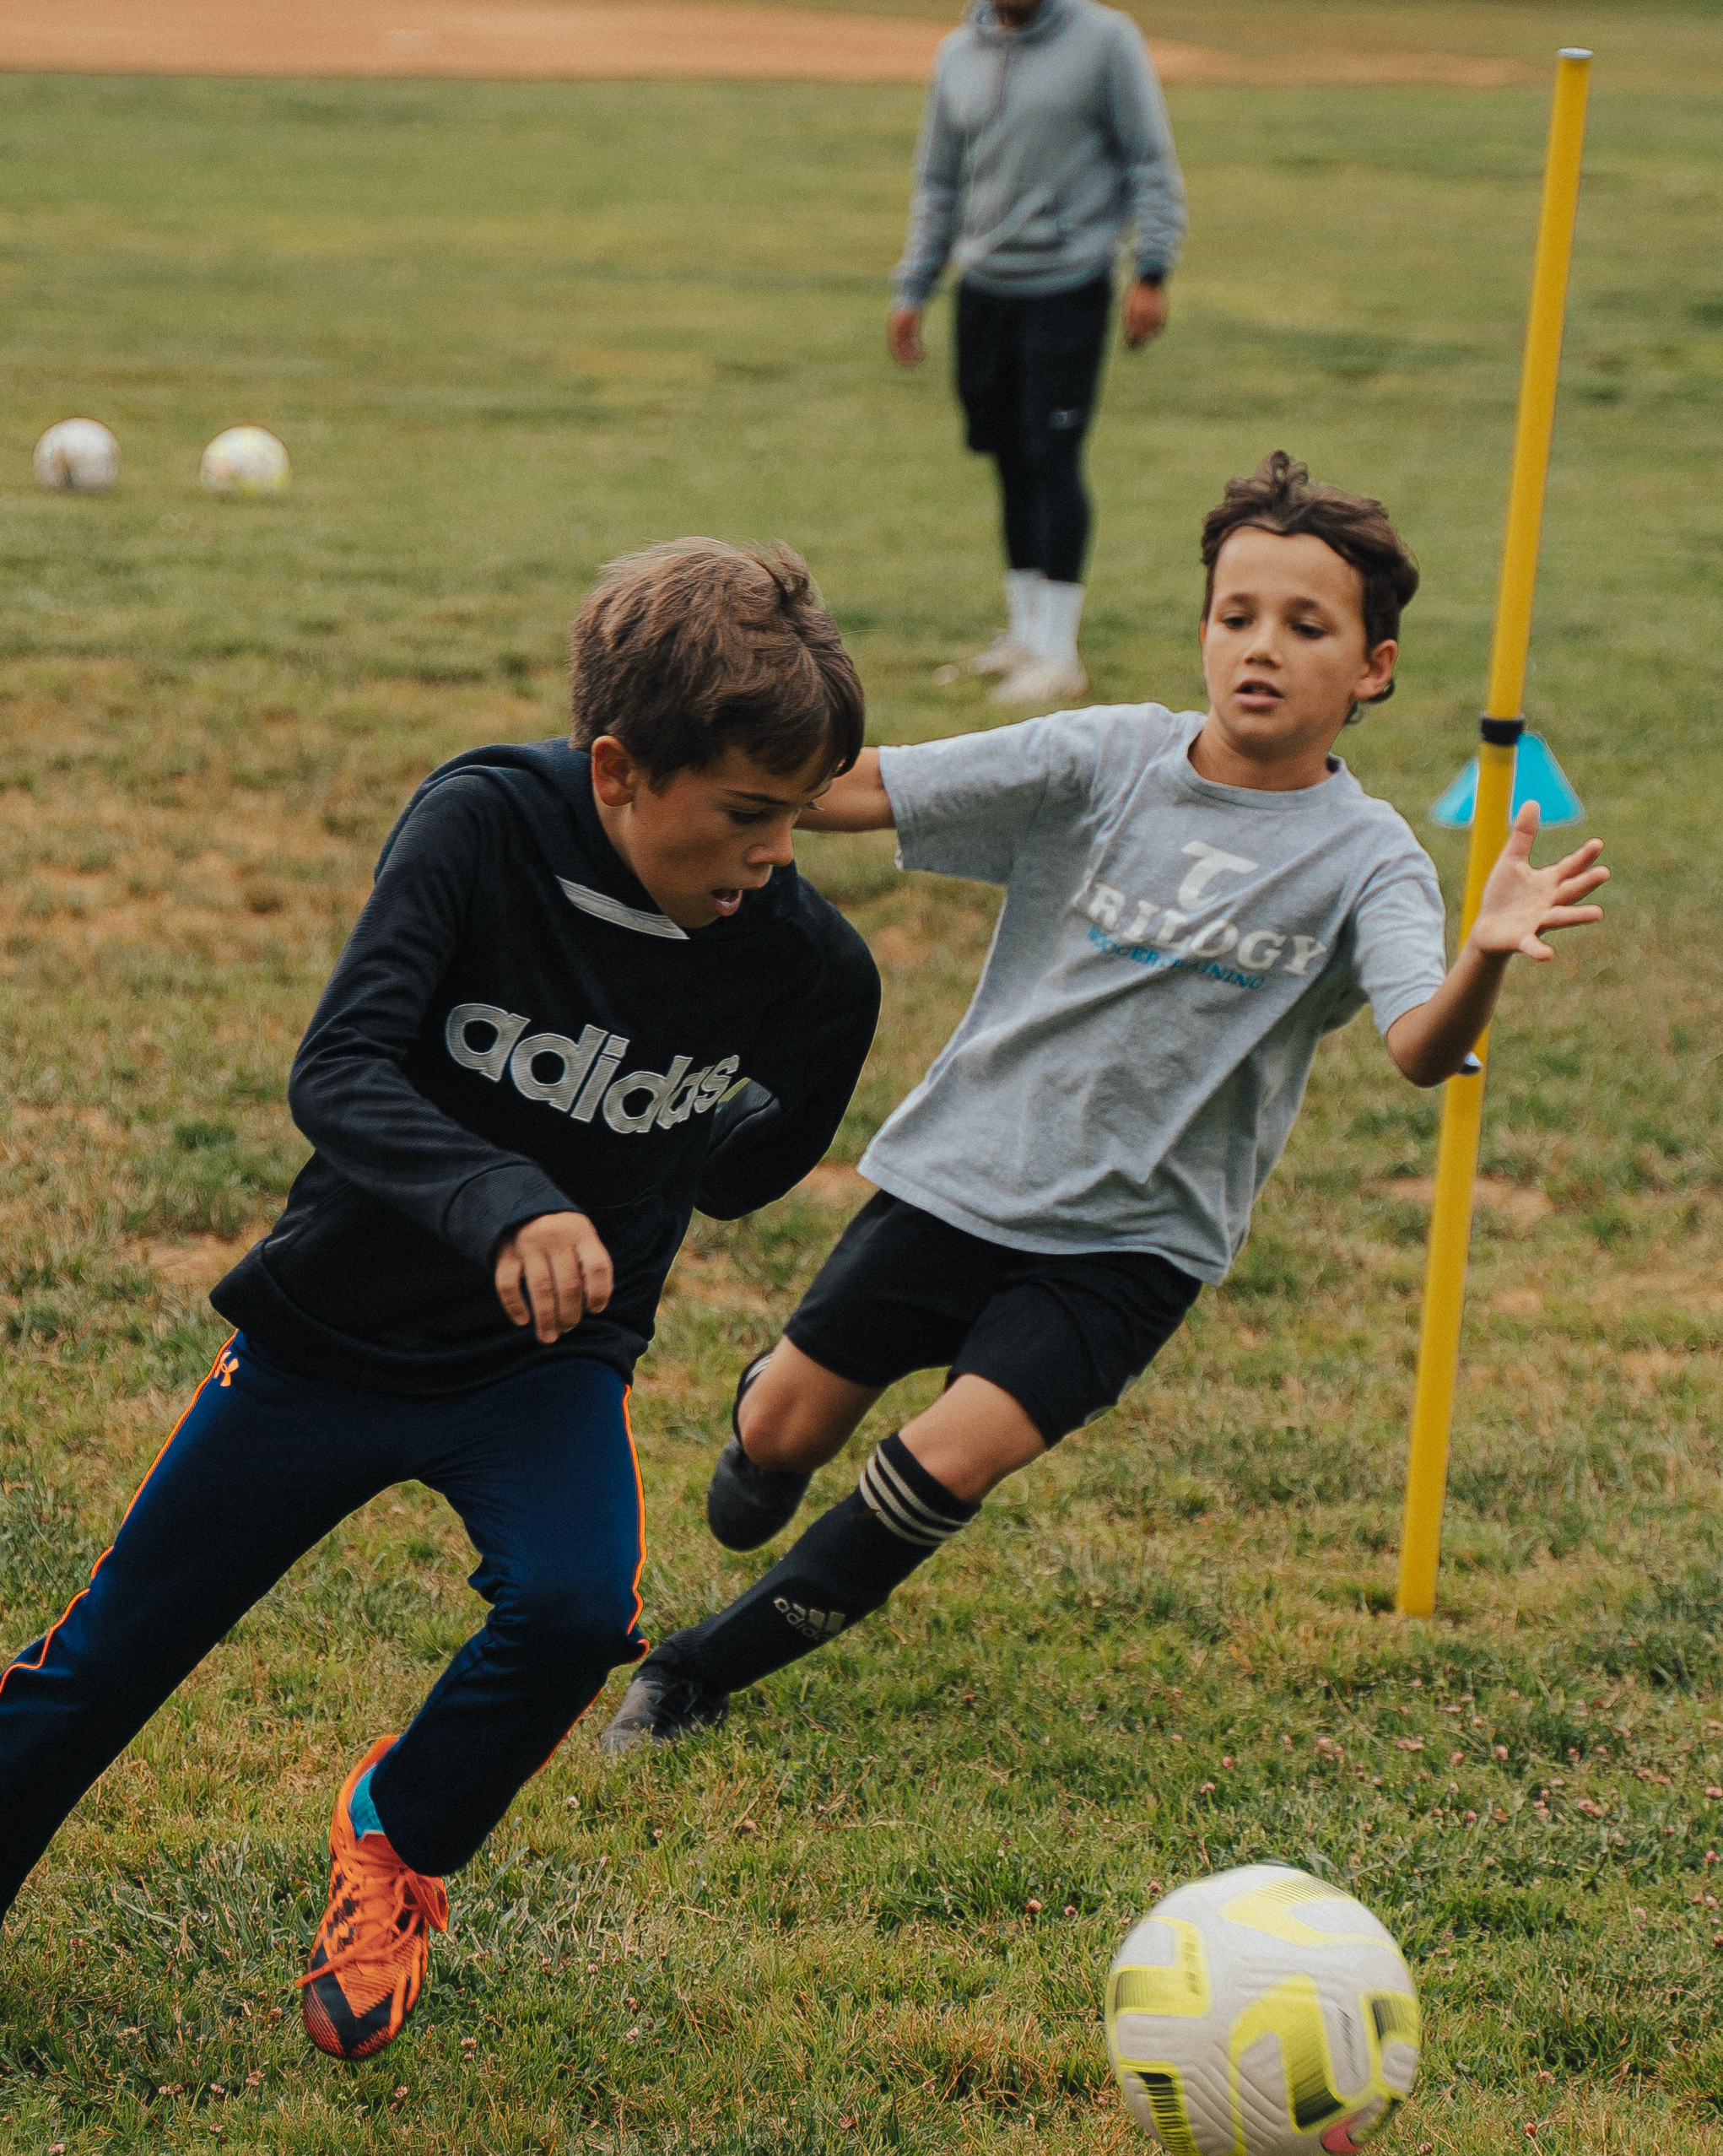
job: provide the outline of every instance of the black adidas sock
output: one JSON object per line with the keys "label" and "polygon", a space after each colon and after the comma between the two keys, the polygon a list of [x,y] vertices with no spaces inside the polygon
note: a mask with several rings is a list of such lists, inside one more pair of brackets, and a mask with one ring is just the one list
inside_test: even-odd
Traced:
{"label": "black adidas sock", "polygon": [[665,1657],[689,1662],[705,1682],[725,1693],[740,1689],[806,1654],[883,1604],[896,1585],[981,1509],[957,1498],[916,1460],[896,1432],[885,1439],[863,1468],[857,1490],[818,1518],[777,1564],[722,1612],[665,1642]]}

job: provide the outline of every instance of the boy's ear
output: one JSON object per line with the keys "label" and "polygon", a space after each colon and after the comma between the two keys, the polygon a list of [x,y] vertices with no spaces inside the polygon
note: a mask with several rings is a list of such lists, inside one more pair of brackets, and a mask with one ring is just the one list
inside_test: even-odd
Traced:
{"label": "boy's ear", "polygon": [[616,809],[631,806],[645,781],[645,775],[621,741],[614,736],[604,735],[593,741],[590,750],[594,791],[601,804]]}
{"label": "boy's ear", "polygon": [[1398,650],[1397,640],[1385,638],[1368,653],[1365,667],[1353,691],[1354,703],[1367,703],[1382,700],[1391,692]]}

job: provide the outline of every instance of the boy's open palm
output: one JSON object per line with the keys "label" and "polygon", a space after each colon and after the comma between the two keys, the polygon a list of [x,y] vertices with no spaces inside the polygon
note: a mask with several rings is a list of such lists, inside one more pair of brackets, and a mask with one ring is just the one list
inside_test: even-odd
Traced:
{"label": "boy's open palm", "polygon": [[540,1215],[505,1237],[498,1251],[494,1274],[496,1291],[506,1313],[516,1326],[533,1325],[537,1340],[548,1345],[574,1327],[585,1314],[602,1311],[611,1297],[613,1272],[608,1251],[586,1215],[570,1211]]}
{"label": "boy's open palm", "polygon": [[1541,819],[1537,803],[1528,802],[1520,808],[1506,844],[1486,883],[1471,939],[1484,955],[1504,957],[1517,954],[1545,962],[1554,954],[1541,937],[1557,929],[1596,922],[1603,916],[1601,906],[1579,903],[1609,878],[1610,870],[1596,864],[1603,843],[1593,838],[1558,862],[1540,870],[1532,867],[1531,856]]}

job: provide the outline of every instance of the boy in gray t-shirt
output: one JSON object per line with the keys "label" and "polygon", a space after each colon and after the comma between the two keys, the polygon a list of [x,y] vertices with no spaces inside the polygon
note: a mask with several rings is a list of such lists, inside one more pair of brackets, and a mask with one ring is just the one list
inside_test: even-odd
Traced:
{"label": "boy in gray t-shirt", "polygon": [[817,1520],[782,1560],[723,1612],[666,1641],[641,1664],[603,1743],[613,1752],[720,1720],[732,1693],[854,1624],[976,1511],[988,1490],[1115,1402],[1175,1329],[1203,1282],[1220,1283],[1245,1240],[1251,1205],[1289,1135],[1319,1040],[1368,1005],[1400,1072],[1423,1087],[1454,1075],[1488,1023],[1510,956],[1550,959],[1544,932],[1601,919],[1596,840],[1542,871],[1530,865],[1538,812],[1522,809],[1452,969],[1445,969],[1442,902],[1434,868],[1400,815],[1364,793],[1331,748],[1358,707],[1391,694],[1400,615],[1418,574],[1380,503],[1318,485],[1279,451],[1209,512],[1201,548],[1208,578],[1200,630],[1209,711],[1177,715],[1157,705],[1095,708],[916,747],[868,751],[807,818],[825,829],[898,829],[901,865],[1004,884],[1007,897],[980,985],[959,1028],[862,1158],[880,1192],[856,1215],[773,1350],[744,1370],[707,1505],[714,1534],[732,1549],[761,1545],[794,1515],[813,1470],[837,1453],[883,1390],[914,1369],[949,1365],[944,1396],[874,1451],[853,1494]]}

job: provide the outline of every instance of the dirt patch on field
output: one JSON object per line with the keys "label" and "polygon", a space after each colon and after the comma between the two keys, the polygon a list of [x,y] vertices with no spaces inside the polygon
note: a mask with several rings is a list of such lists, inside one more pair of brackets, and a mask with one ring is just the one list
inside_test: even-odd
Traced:
{"label": "dirt patch on field", "polygon": [[267,1224],[262,1224],[232,1239],[209,1235],[172,1241],[152,1241],[136,1246],[136,1259],[175,1286],[197,1294],[205,1294],[232,1268],[267,1229]]}
{"label": "dirt patch on field", "polygon": [[[459,0],[300,0],[291,8],[247,0],[14,0],[0,15],[0,71],[266,77],[475,78],[497,79],[683,78],[918,84],[925,79],[947,23],[748,5],[599,4],[461,4]],[[1340,49],[1273,57],[1159,40],[1153,46],[1162,78],[1169,84],[1504,86],[1536,75],[1519,61],[1450,53]]]}
{"label": "dirt patch on field", "polygon": [[1661,1306],[1697,1318],[1711,1319],[1723,1313],[1723,1289],[1713,1276],[1672,1265],[1661,1265],[1612,1278],[1599,1284],[1588,1297],[1588,1306],[1596,1313],[1613,1316],[1631,1315]]}
{"label": "dirt patch on field", "polygon": [[[1529,1226],[1548,1216],[1553,1210],[1552,1202],[1540,1187],[1519,1185],[1501,1178],[1479,1177],[1473,1186],[1475,1208],[1507,1217],[1520,1226]],[[1430,1204],[1434,1198],[1434,1178],[1391,1180],[1375,1186],[1381,1195]]]}
{"label": "dirt patch on field", "polygon": [[875,1186],[849,1164],[828,1159],[818,1164],[796,1187],[796,1194],[831,1208],[853,1208],[875,1194]]}
{"label": "dirt patch on field", "polygon": [[1278,57],[1272,61],[1199,47],[1164,47],[1159,44],[1153,47],[1167,82],[1324,87],[1432,86],[1478,89],[1502,88],[1542,79],[1544,71],[1514,59],[1433,51],[1398,51],[1317,50],[1297,57]]}

